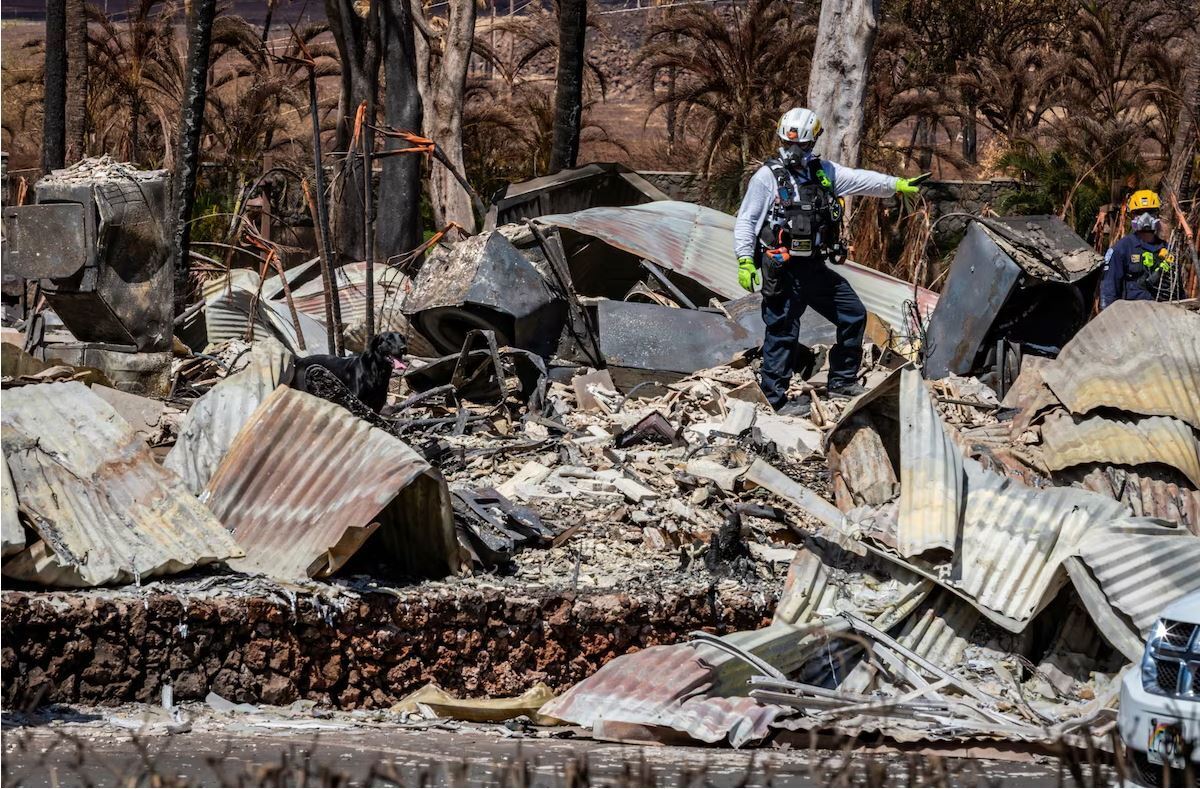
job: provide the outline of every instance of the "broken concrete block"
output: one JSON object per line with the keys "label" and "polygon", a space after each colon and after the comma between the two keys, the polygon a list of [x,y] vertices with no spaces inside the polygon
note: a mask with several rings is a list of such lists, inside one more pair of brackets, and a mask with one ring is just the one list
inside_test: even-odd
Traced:
{"label": "broken concrete block", "polygon": [[541,463],[531,460],[526,463],[509,479],[497,486],[497,492],[506,497],[513,497],[520,486],[535,486],[544,481],[551,474],[551,469]]}
{"label": "broken concrete block", "polygon": [[687,463],[686,473],[705,479],[713,480],[723,491],[734,492],[738,480],[745,472],[749,466],[728,468],[708,458],[694,458]]}
{"label": "broken concrete block", "polygon": [[765,440],[774,442],[779,452],[801,458],[807,457],[812,454],[821,446],[822,438],[821,432],[807,420],[798,418],[782,416],[775,414],[758,414],[755,424],[761,432]]}
{"label": "broken concrete block", "polygon": [[726,394],[727,401],[726,405],[729,407],[728,399],[740,400],[756,404],[768,409],[771,407],[769,402],[756,381],[750,381],[731,390]]}
{"label": "broken concrete block", "polygon": [[741,400],[732,400],[727,403],[729,411],[720,428],[721,432],[733,435],[739,435],[755,423],[756,415],[756,407],[753,403]]}
{"label": "broken concrete block", "polygon": [[630,479],[623,477],[618,477],[612,481],[612,485],[630,502],[636,504],[640,503],[645,500],[658,498],[659,494],[655,491]]}
{"label": "broken concrete block", "polygon": [[654,527],[648,527],[642,530],[643,542],[646,547],[652,550],[663,551],[668,549],[671,544],[666,535],[661,529]]}

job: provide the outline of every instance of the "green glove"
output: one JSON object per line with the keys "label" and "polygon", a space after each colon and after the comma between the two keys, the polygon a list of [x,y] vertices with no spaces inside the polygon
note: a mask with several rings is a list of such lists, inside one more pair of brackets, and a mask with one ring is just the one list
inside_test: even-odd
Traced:
{"label": "green glove", "polygon": [[755,285],[761,284],[761,277],[751,257],[742,257],[738,259],[738,280],[741,287],[748,291],[753,292]]}
{"label": "green glove", "polygon": [[925,173],[912,179],[902,178],[897,178],[896,191],[897,194],[911,194],[916,195],[919,191],[919,186],[931,177],[931,173]]}

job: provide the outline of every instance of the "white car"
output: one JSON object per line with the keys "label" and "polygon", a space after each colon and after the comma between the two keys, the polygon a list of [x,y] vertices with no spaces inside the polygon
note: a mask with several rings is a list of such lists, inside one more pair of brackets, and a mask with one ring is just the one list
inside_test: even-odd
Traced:
{"label": "white car", "polygon": [[1187,594],[1166,607],[1152,630],[1140,665],[1130,669],[1123,678],[1118,719],[1119,730],[1128,754],[1133,777],[1145,786],[1162,785],[1164,765],[1170,770],[1171,785],[1182,785],[1185,767],[1190,760],[1192,776],[1200,775],[1200,591]]}

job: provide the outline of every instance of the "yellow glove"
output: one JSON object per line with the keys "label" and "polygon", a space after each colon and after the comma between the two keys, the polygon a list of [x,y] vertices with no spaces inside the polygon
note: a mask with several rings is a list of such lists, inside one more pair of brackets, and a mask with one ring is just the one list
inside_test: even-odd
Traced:
{"label": "yellow glove", "polygon": [[761,284],[761,276],[751,257],[744,256],[738,259],[738,280],[741,287],[748,291],[753,292],[755,286]]}
{"label": "yellow glove", "polygon": [[919,191],[919,186],[931,177],[931,173],[925,173],[912,179],[902,178],[897,178],[896,189],[896,194],[911,194],[916,195]]}

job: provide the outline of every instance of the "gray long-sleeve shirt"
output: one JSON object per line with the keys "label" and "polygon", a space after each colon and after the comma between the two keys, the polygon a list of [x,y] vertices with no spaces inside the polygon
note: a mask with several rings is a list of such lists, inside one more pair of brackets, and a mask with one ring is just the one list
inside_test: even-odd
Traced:
{"label": "gray long-sleeve shirt", "polygon": [[[737,215],[734,231],[734,250],[736,258],[753,257],[758,235],[769,213],[777,194],[776,178],[765,164],[751,178]],[[824,159],[822,166],[831,183],[835,197],[860,196],[887,197],[895,194],[898,178],[874,171],[845,167]],[[793,189],[797,186],[793,179]]]}

